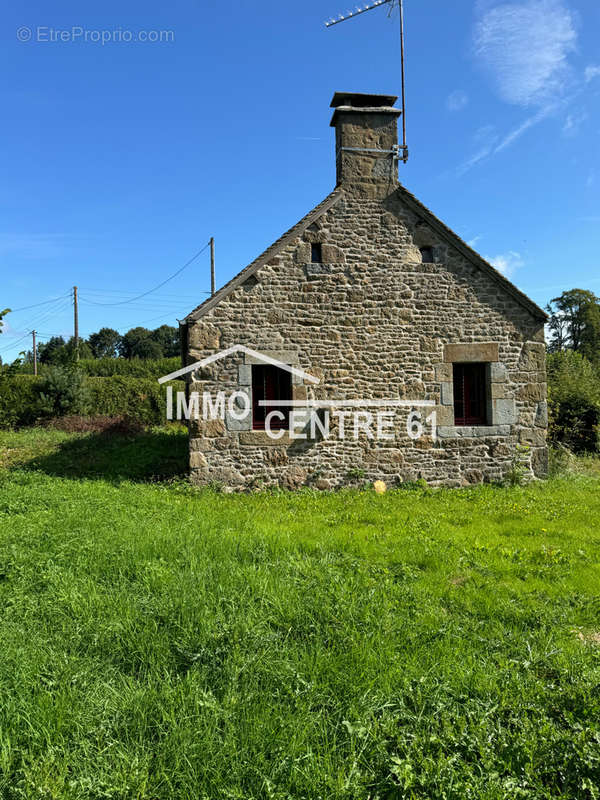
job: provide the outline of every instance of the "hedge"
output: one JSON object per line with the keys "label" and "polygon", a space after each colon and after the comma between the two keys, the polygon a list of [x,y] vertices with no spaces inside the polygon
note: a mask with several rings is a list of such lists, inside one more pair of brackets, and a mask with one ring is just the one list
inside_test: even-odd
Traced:
{"label": "hedge", "polygon": [[578,352],[566,351],[549,355],[547,359],[549,406],[549,440],[555,442],[559,442],[575,452],[600,452],[600,374],[597,368]]}
{"label": "hedge", "polygon": [[[85,377],[85,384],[89,407],[84,410],[90,415],[123,416],[147,425],[164,423],[166,419],[166,386],[172,385],[175,391],[182,389],[182,382],[159,385],[156,379],[121,376],[111,377]],[[0,428],[12,428],[26,426],[45,419],[39,394],[44,382],[44,376],[36,377],[29,375],[15,375],[0,377]]]}
{"label": "hedge", "polygon": [[[157,378],[175,371],[181,367],[181,357],[170,357],[158,359],[142,359],[136,358],[130,359],[120,358],[82,359],[77,363],[80,370],[88,376],[101,377],[110,377],[118,375],[142,378]],[[0,366],[0,371],[10,369],[14,373],[16,369],[18,374],[25,374],[32,375],[33,365],[29,362],[16,368],[10,365]],[[52,369],[54,365],[38,363],[38,371],[41,376]]]}
{"label": "hedge", "polygon": [[2,376],[0,380],[0,428],[10,428],[31,425],[36,421],[39,415],[39,405],[40,401],[39,390],[40,379],[29,375],[15,375],[10,377]]}
{"label": "hedge", "polygon": [[177,356],[168,358],[154,359],[144,359],[134,358],[130,359],[120,358],[83,359],[78,362],[79,367],[87,376],[110,377],[118,375],[142,378],[158,378],[164,375],[169,374],[181,368],[181,358]]}

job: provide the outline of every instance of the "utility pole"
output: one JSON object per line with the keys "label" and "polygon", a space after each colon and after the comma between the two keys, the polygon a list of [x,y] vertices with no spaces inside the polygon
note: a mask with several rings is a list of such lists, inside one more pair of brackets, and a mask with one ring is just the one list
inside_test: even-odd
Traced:
{"label": "utility pole", "polygon": [[210,242],[211,267],[211,296],[215,294],[215,252],[214,237],[211,237]]}
{"label": "utility pole", "polygon": [[75,354],[75,358],[78,362],[79,358],[79,331],[78,308],[78,287],[74,285],[73,290],[74,314],[74,336]]}
{"label": "utility pole", "polygon": [[34,372],[34,376],[37,376],[37,360],[36,337],[36,331],[34,330],[32,331],[33,343],[33,358]]}

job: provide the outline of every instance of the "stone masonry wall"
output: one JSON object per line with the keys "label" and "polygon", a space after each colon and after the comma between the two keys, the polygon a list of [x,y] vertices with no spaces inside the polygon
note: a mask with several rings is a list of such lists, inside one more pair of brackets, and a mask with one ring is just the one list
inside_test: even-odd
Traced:
{"label": "stone masonry wall", "polygon": [[[533,317],[510,293],[441,238],[405,204],[397,191],[380,200],[343,192],[337,203],[253,276],[198,319],[188,329],[188,364],[238,343],[278,358],[321,379],[317,387],[294,379],[294,399],[317,398],[434,400],[438,438],[425,435],[416,441],[409,438],[405,424],[410,408],[396,409],[394,440],[369,439],[366,435],[320,438],[270,440],[264,432],[250,430],[250,422],[230,418],[190,422],[190,469],[194,481],[240,488],[266,486],[334,488],[361,480],[383,479],[390,484],[422,478],[431,485],[456,486],[503,479],[519,458],[530,475],[545,476],[547,468],[545,354],[542,321]],[[488,361],[490,425],[478,427],[454,427],[452,388],[452,361]],[[251,392],[248,357],[238,352],[203,369],[188,386],[192,392]],[[310,264],[312,242],[322,243],[322,264]],[[432,246],[435,263],[421,263],[421,246]]]}

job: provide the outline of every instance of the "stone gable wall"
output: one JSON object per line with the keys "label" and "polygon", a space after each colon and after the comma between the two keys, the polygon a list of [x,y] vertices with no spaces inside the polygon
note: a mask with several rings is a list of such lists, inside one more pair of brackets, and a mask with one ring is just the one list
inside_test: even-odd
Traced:
{"label": "stone gable wall", "polygon": [[[547,470],[545,352],[542,325],[501,286],[439,237],[393,193],[382,200],[344,193],[338,203],[242,285],[188,328],[188,364],[237,343],[270,354],[321,379],[318,387],[294,379],[294,398],[363,399],[403,398],[435,401],[438,438],[426,435],[416,441],[409,438],[405,424],[410,408],[396,409],[394,440],[380,441],[361,436],[289,440],[287,434],[276,443],[229,415],[223,420],[190,422],[190,465],[192,478],[199,483],[215,483],[234,488],[268,486],[333,488],[358,481],[381,479],[391,483],[422,478],[432,485],[456,486],[503,479],[519,459],[529,474],[543,477]],[[490,425],[471,428],[453,427],[452,360],[489,360]],[[237,353],[202,370],[189,385],[191,392],[251,392],[248,357]],[[310,264],[310,243],[321,242],[323,264]],[[422,263],[419,248],[431,245],[436,263]]]}

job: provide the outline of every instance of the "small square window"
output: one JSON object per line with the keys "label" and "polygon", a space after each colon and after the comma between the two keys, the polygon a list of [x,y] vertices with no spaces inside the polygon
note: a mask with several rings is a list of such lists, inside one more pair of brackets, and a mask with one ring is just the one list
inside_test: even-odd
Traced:
{"label": "small square window", "polygon": [[322,247],[321,243],[312,243],[311,248],[311,259],[312,263],[322,263]]}
{"label": "small square window", "polygon": [[422,259],[422,263],[434,263],[433,247],[428,246],[420,248],[420,251]]}
{"label": "small square window", "polygon": [[[291,373],[273,365],[264,364],[252,365],[252,430],[265,430],[265,422],[268,415],[274,411],[280,412],[270,417],[270,428],[274,430],[288,427],[290,407],[283,404],[279,407],[275,401],[291,401],[292,395]],[[269,405],[260,405],[261,401],[269,401]]]}
{"label": "small square window", "polygon": [[487,391],[488,377],[487,363],[454,363],[453,368],[454,415],[456,426],[465,426],[484,425],[488,424],[487,403],[488,389]]}

